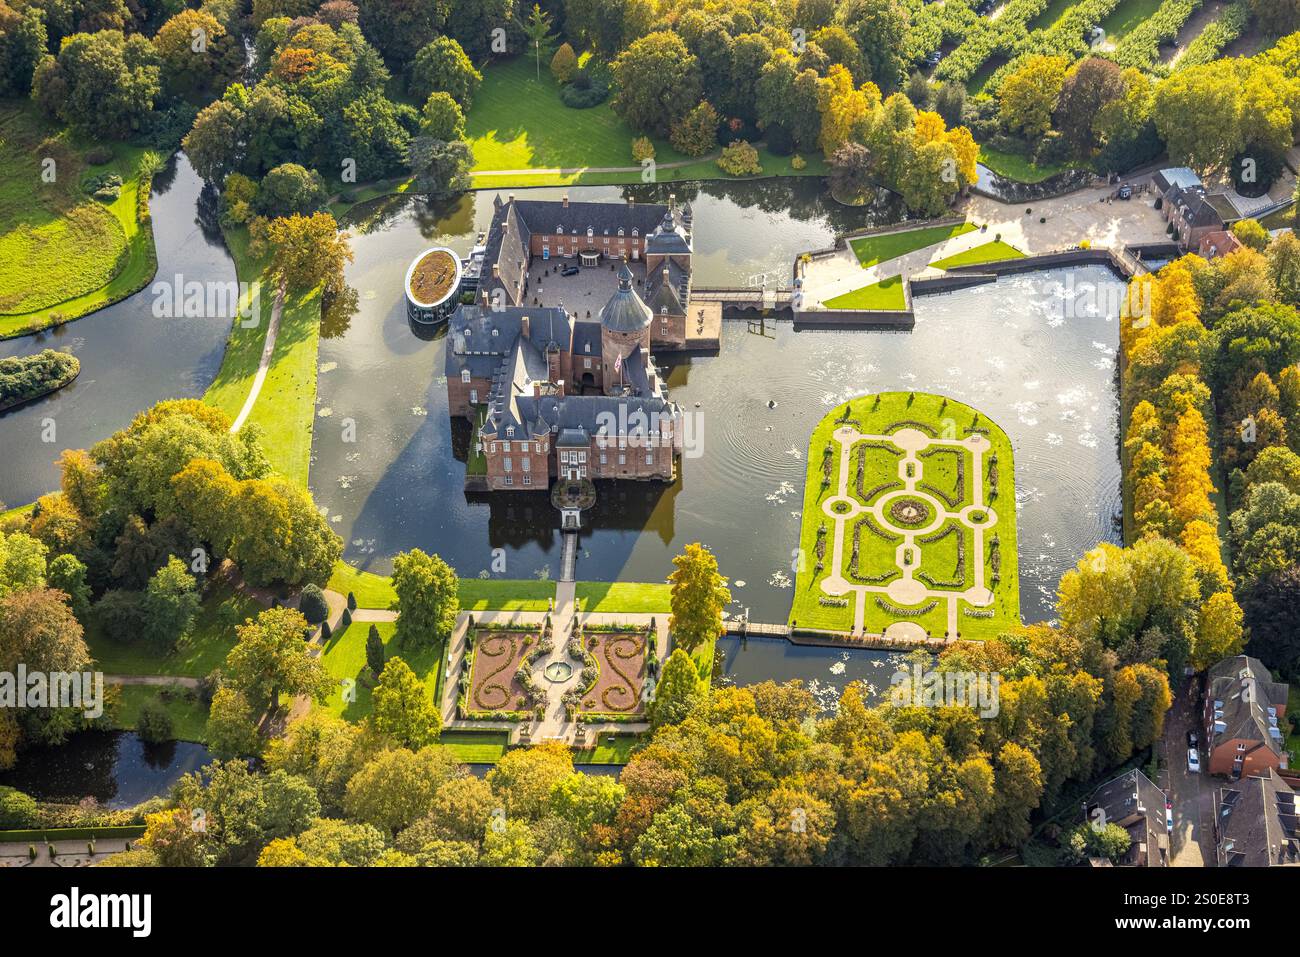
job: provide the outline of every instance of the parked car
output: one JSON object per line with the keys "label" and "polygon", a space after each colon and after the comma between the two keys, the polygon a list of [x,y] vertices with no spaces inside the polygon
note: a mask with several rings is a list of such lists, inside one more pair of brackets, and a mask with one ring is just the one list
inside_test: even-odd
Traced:
{"label": "parked car", "polygon": [[1199,753],[1195,747],[1189,748],[1188,755],[1188,769],[1189,773],[1200,773]]}
{"label": "parked car", "polygon": [[1166,828],[1168,832],[1172,833],[1173,827],[1173,822],[1172,803],[1167,800],[1165,804],[1165,818]]}
{"label": "parked car", "polygon": [[931,66],[937,66],[940,62],[942,58],[942,51],[936,50],[927,55],[926,60],[927,64]]}
{"label": "parked car", "polygon": [[1130,200],[1133,194],[1132,186],[1126,183],[1121,186],[1118,191],[1118,198],[1122,200]]}
{"label": "parked car", "polygon": [[578,274],[580,270],[576,265],[567,265],[562,268],[560,275],[566,277]]}
{"label": "parked car", "polygon": [[1187,732],[1187,743],[1188,747],[1194,749],[1199,746],[1199,737],[1197,733],[1194,729],[1189,729]]}

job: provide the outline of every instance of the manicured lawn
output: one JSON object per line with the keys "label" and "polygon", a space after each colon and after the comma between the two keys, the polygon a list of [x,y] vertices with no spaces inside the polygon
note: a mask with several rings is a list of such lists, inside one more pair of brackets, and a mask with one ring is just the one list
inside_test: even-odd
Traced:
{"label": "manicured lawn", "polygon": [[885,310],[906,310],[906,299],[901,275],[896,275],[881,281],[833,298],[825,302],[826,307],[834,309]]}
{"label": "manicured lawn", "polygon": [[26,518],[30,513],[33,507],[32,503],[27,505],[19,506],[8,509],[0,513],[0,527],[7,520],[11,518],[20,517]]}
{"label": "manicured lawn", "polygon": [[[40,118],[32,105],[8,101],[0,110],[0,167],[6,171],[0,182],[0,277],[0,337],[15,336],[68,321],[122,299],[144,287],[157,269],[151,230],[137,219],[140,183],[150,181],[156,156],[146,157],[145,149],[125,144],[97,143],[77,138]],[[106,204],[93,199],[83,187],[83,175],[96,176],[117,173],[123,181],[118,198]],[[84,158],[91,146],[109,146],[113,155],[109,163],[91,167]],[[44,160],[53,160],[54,182],[43,180]]]}
{"label": "manicured lawn", "polygon": [[574,750],[574,764],[580,766],[586,764],[626,764],[635,750],[645,744],[649,739],[649,735],[639,735],[599,733],[596,748],[589,750]]}
{"label": "manicured lawn", "polygon": [[[609,185],[641,182],[641,169],[597,173],[591,168],[639,167],[631,155],[631,141],[636,135],[614,111],[609,100],[591,109],[577,110],[565,106],[559,96],[559,87],[543,62],[539,80],[532,59],[525,56],[488,65],[466,122],[475,160],[473,185],[474,189],[515,188],[566,185]],[[667,140],[654,137],[657,182],[674,182],[725,178],[712,157],[692,158],[675,151]],[[763,175],[825,175],[825,162],[815,152],[804,155],[806,168],[794,170],[791,157],[779,157],[759,147]],[[543,172],[501,176],[481,175],[493,171],[573,170],[567,173]]]}
{"label": "manicured lawn", "polygon": [[[271,364],[248,422],[257,424],[264,431],[263,446],[275,470],[301,485],[307,485],[313,425],[316,412],[317,345],[319,336],[321,299],[318,289],[304,294],[287,293]],[[247,230],[230,230],[226,237],[240,282],[261,281],[260,303],[261,321],[254,327],[246,328],[240,318],[235,319],[222,366],[204,398],[234,418],[239,414],[253,383],[269,327],[275,299],[275,284],[263,274],[267,263],[249,255]]]}
{"label": "manicured lawn", "polygon": [[[371,688],[367,686],[368,678],[366,643],[371,624],[363,622],[354,622],[331,637],[325,646],[321,660],[336,683],[324,707],[333,713],[351,721],[356,721],[370,714],[372,707]],[[396,623],[382,622],[375,624],[385,645],[386,660],[399,656],[425,684],[430,700],[434,702],[443,652],[443,645],[402,648],[392,644]],[[354,683],[347,692],[342,682],[349,679]],[[344,700],[345,693],[355,700]]]}
{"label": "manicured lawn", "polygon": [[592,582],[581,582],[576,584],[576,596],[585,612],[617,613],[670,614],[671,586],[665,583],[643,583],[621,582],[606,583]]}
{"label": "manicured lawn", "polygon": [[1043,166],[1037,165],[1021,154],[998,151],[981,146],[978,161],[1001,177],[1024,183],[1037,183],[1071,168],[1065,164],[1050,164]]}
{"label": "manicured lawn", "polygon": [[850,240],[850,245],[861,266],[867,268],[947,240],[974,230],[975,226],[969,222],[951,226],[930,227],[866,236]]}
{"label": "manicured lawn", "polygon": [[110,674],[149,675],[172,675],[202,678],[223,664],[227,655],[236,642],[235,628],[260,612],[262,606],[227,585],[218,584],[213,586],[203,602],[190,636],[168,655],[161,657],[141,643],[124,643],[104,637],[93,625],[86,630],[86,640],[98,669]]}
{"label": "manicured lawn", "polygon": [[[970,407],[942,396],[897,392],[851,399],[850,424],[863,434],[887,435],[920,422],[939,436],[967,437],[969,428],[984,428],[998,459],[997,499],[991,504],[998,519],[993,528],[1001,541],[1001,580],[994,590],[993,618],[974,618],[964,613],[971,606],[959,601],[958,630],[963,638],[986,639],[1019,624],[1019,584],[1016,560],[1016,528],[1013,451],[1002,429]],[[847,632],[853,627],[853,592],[846,608],[820,604],[821,581],[832,574],[835,524],[824,512],[822,502],[838,493],[840,449],[832,434],[844,418],[844,404],[831,410],[814,429],[809,448],[799,546],[804,558],[796,577],[790,620],[799,627]],[[865,526],[860,534],[859,574],[871,576],[896,568],[895,551],[901,535],[885,540]],[[942,580],[955,572],[957,539],[921,544],[920,537],[916,540],[921,552],[919,568]],[[925,470],[917,489],[937,499],[936,493],[920,486],[927,483],[954,494],[956,471],[938,455],[918,458]],[[883,482],[897,479],[897,458],[867,455],[863,491],[875,489]],[[876,604],[877,593],[867,592],[864,616],[866,632],[878,634],[899,617]],[[940,599],[936,609],[908,619],[940,637],[947,631],[947,599]],[[975,561],[985,562],[985,581],[992,587],[986,547],[992,533],[986,532],[985,556],[973,556],[973,532],[966,539],[966,576],[973,585]],[[818,529],[824,521],[827,530],[822,570],[816,570]],[[846,578],[852,546],[852,522],[845,522],[844,569]],[[830,485],[823,488],[823,459],[826,446],[832,449]],[[973,486],[967,454],[966,477],[957,504]],[[858,498],[852,470],[847,481],[850,498]],[[856,454],[850,453],[849,469],[855,469]]]}
{"label": "manicured lawn", "polygon": [[[460,582],[460,601],[463,610],[497,610],[546,611],[548,600],[555,597],[555,582],[534,579],[519,580],[463,578]],[[352,591],[360,608],[388,609],[397,598],[389,577],[361,571],[343,562],[336,565],[328,587],[345,595]]]}
{"label": "manicured lawn", "polygon": [[1025,254],[1013,246],[1000,240],[996,240],[929,264],[936,268],[947,270],[955,267],[973,265],[1003,260],[1025,258]]}
{"label": "manicured lawn", "polygon": [[118,691],[120,695],[118,709],[114,717],[115,727],[126,730],[137,730],[140,711],[148,701],[159,700],[171,717],[175,739],[203,743],[206,739],[206,724],[208,716],[208,708],[193,689],[167,689],[155,686],[137,685],[119,686]]}
{"label": "manicured lawn", "polygon": [[444,730],[439,737],[439,743],[453,751],[462,763],[496,764],[508,749],[509,732],[500,731]]}

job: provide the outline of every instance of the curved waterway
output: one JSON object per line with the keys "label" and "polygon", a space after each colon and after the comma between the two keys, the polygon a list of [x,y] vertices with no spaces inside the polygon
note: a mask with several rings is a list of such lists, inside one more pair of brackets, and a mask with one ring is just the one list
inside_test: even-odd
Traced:
{"label": "curved waterway", "polygon": [[[220,368],[232,322],[225,318],[155,318],[153,281],[143,291],[84,318],[34,335],[0,341],[0,358],[27,355],[49,347],[74,353],[81,362],[81,374],[72,384],[44,398],[0,414],[0,500],[12,506],[25,504],[58,487],[59,475],[54,462],[64,449],[88,447],[128,424],[136,413],[163,399],[201,396]],[[230,283],[235,280],[235,266],[215,225],[208,202],[201,201],[202,182],[182,153],[154,180],[150,208],[159,266],[154,281],[172,284],[178,274],[186,281]]]}
{"label": "curved waterway", "polygon": [[[998,420],[1016,449],[1023,615],[1030,621],[1050,618],[1056,581],[1086,549],[1103,539],[1114,540],[1119,498],[1115,369],[1118,332],[1113,308],[1121,282],[1101,267],[1014,275],[990,285],[916,300],[917,327],[909,332],[821,331],[796,333],[789,322],[727,321],[719,356],[660,357],[672,396],[702,423],[701,456],[684,460],[675,484],[604,483],[582,534],[577,576],[590,580],[662,581],[684,544],[700,540],[713,548],[732,584],[736,612],[747,609],[753,620],[785,621],[791,599],[790,560],[797,537],[809,433],[828,409],[852,396],[889,389],[932,391],[954,396]],[[355,259],[347,279],[359,292],[354,313],[330,319],[320,350],[319,402],[311,474],[312,491],[347,544],[345,558],[363,568],[387,573],[393,553],[415,547],[436,550],[466,576],[555,577],[559,570],[558,516],[543,493],[468,495],[463,491],[469,427],[447,416],[443,339],[419,337],[404,316],[401,278],[412,256],[436,241],[465,253],[491,217],[491,193],[480,193],[444,210],[414,200],[384,201],[366,209],[353,225]],[[785,276],[799,251],[831,245],[835,232],[867,225],[880,211],[850,210],[832,203],[814,180],[765,184],[706,184],[697,190],[672,188],[694,205],[697,284],[735,284],[764,271]],[[612,187],[516,191],[516,195],[589,199],[662,198],[669,188],[627,190]]]}

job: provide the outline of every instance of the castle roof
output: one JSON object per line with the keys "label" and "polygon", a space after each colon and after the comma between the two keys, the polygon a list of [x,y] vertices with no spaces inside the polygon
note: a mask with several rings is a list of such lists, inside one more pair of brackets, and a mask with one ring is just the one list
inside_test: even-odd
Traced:
{"label": "castle roof", "polygon": [[649,325],[653,315],[650,309],[632,287],[633,275],[625,262],[618,271],[618,288],[600,312],[600,321],[602,326],[610,331],[628,333],[641,331]]}

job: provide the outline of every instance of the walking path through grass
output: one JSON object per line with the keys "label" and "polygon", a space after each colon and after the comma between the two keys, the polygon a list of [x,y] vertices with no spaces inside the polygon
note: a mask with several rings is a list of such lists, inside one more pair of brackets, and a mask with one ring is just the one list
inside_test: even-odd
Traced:
{"label": "walking path through grass", "polygon": [[229,429],[232,434],[238,433],[251,412],[258,398],[273,356],[282,313],[284,297],[284,287],[282,283],[277,292],[271,314],[270,322],[260,361],[248,395],[239,413]]}

